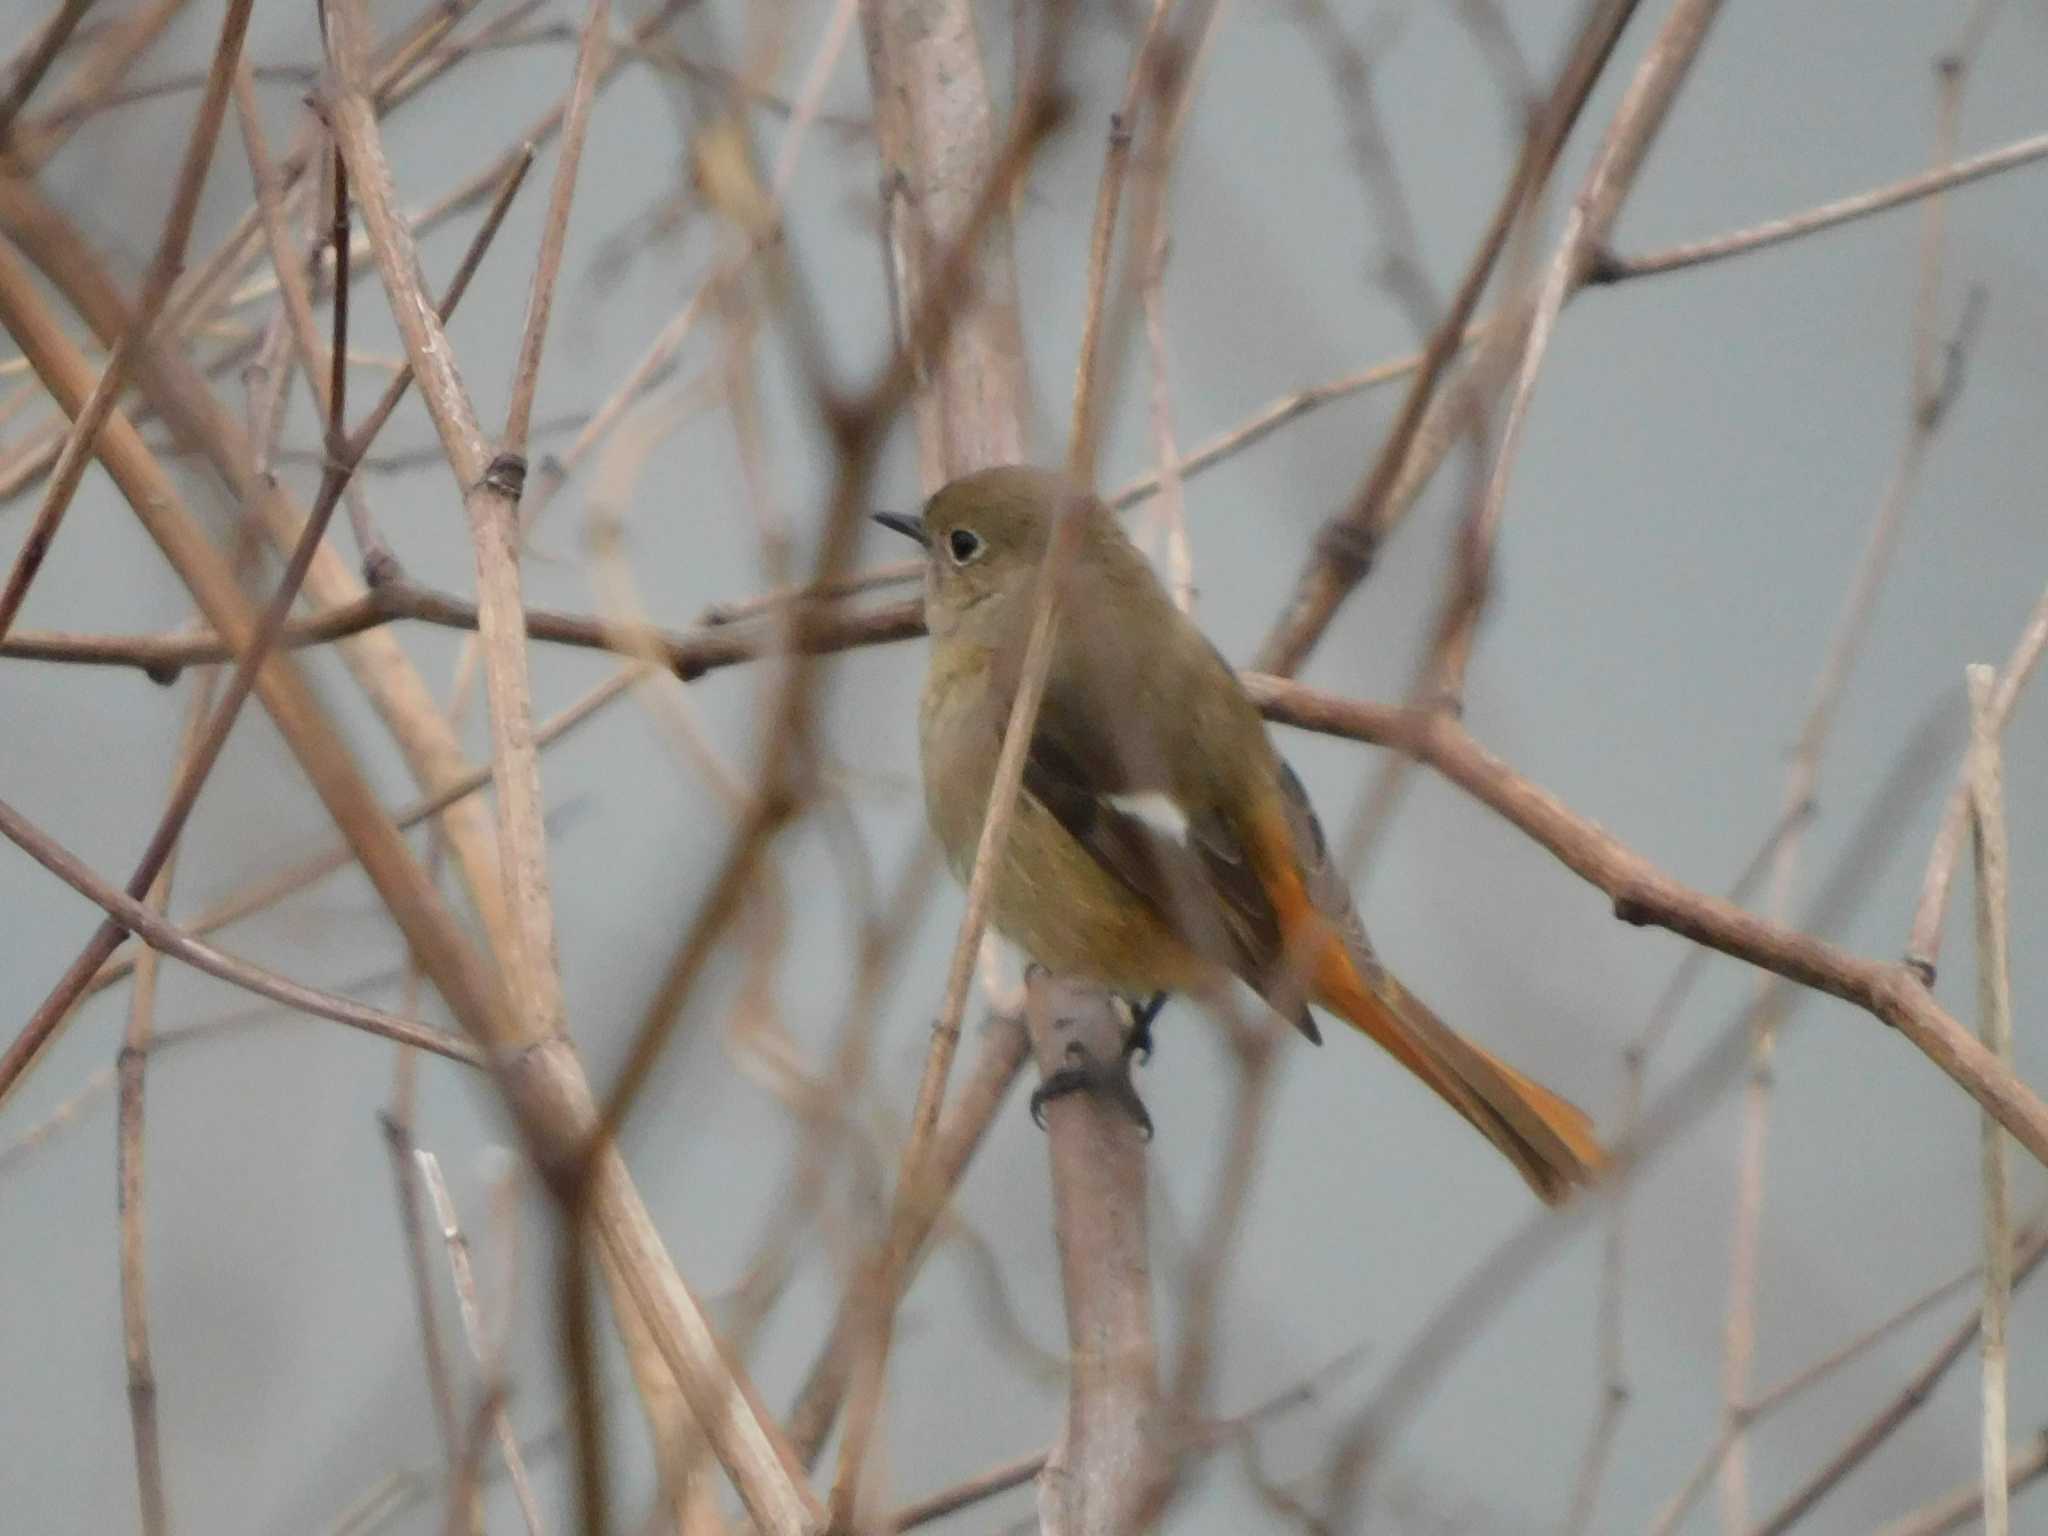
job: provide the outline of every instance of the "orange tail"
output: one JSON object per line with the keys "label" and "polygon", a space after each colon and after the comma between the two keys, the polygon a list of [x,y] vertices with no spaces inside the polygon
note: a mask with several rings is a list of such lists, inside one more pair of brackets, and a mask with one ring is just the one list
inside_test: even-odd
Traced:
{"label": "orange tail", "polygon": [[1575,1185],[1589,1182],[1607,1162],[1588,1117],[1575,1106],[1458,1035],[1384,969],[1368,961],[1360,965],[1333,935],[1314,966],[1312,998],[1381,1045],[1485,1135],[1517,1168],[1545,1203],[1560,1203]]}

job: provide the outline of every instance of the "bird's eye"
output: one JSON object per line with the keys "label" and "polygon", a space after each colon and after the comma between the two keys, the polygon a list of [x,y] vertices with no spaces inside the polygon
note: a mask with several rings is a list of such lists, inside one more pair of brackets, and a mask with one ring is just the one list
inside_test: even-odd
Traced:
{"label": "bird's eye", "polygon": [[947,543],[950,554],[955,564],[964,566],[982,553],[984,545],[980,536],[967,528],[956,528],[948,536]]}

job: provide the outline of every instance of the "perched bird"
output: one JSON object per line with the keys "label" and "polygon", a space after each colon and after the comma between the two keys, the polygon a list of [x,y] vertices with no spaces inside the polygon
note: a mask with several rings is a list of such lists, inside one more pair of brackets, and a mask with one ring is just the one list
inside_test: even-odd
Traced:
{"label": "perched bird", "polygon": [[964,476],[936,492],[918,517],[882,512],[875,520],[926,547],[925,608],[932,649],[919,717],[927,814],[957,877],[965,881],[973,862],[1034,613],[1038,573],[1057,519],[1079,519],[1063,585],[1052,661],[992,899],[991,922],[1050,971],[1092,979],[1134,1000],[1177,991],[1208,997],[1237,976],[1319,1042],[1311,1002],[1370,1036],[1481,1131],[1549,1203],[1598,1172],[1605,1157],[1583,1112],[1455,1033],[1377,962],[1300,783],[1274,749],[1261,718],[1230,666],[1176,607],[1107,508],[1053,472],[1005,466]]}

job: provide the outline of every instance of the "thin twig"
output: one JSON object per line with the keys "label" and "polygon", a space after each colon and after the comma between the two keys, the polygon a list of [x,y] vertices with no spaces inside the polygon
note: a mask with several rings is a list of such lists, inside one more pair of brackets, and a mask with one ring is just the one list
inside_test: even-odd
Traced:
{"label": "thin twig", "polygon": [[[907,1257],[891,1266],[896,1276],[898,1295],[909,1286],[928,1251],[928,1239],[960,1180],[984,1140],[1031,1050],[1023,1019],[996,1016],[986,1025],[982,1050],[939,1125],[926,1161],[924,1183],[916,1201],[898,1196],[898,1211],[892,1218],[891,1239]],[[807,1464],[818,1456],[843,1403],[870,1316],[870,1297],[855,1286],[844,1293],[829,1334],[810,1367],[788,1419],[792,1441]],[[893,1299],[884,1296],[879,1304],[892,1307]]]}
{"label": "thin twig", "polygon": [[68,74],[56,104],[32,122],[15,122],[6,144],[7,153],[24,174],[39,170],[65,144],[70,132],[69,115],[76,104],[94,101],[117,85],[136,61],[175,19],[186,0],[145,0],[102,32],[82,61]]}
{"label": "thin twig", "polygon": [[1377,543],[1422,485],[1408,473],[1415,448],[1432,436],[1447,438],[1440,421],[1433,435],[1429,418],[1441,414],[1442,406],[1432,409],[1438,386],[1460,344],[1517,218],[1548,182],[1568,137],[1638,0],[1589,0],[1572,47],[1546,103],[1534,118],[1522,152],[1446,312],[1431,334],[1407,395],[1375,461],[1344,509],[1327,524],[1286,608],[1260,648],[1255,665],[1264,672],[1293,673],[1327,627],[1339,604],[1368,572]]}
{"label": "thin twig", "polygon": [[[1734,1442],[1737,1426],[1747,1433],[1815,1387],[1889,1340],[1935,1307],[1981,1279],[1982,1265],[1975,1265],[1940,1282],[1836,1348],[1793,1371],[1740,1405],[1737,1413],[1723,1424],[1677,1493],[1662,1504],[1650,1529],[1650,1536],[1672,1536],[1710,1484]],[[2020,1237],[2021,1248],[2034,1241],[2035,1227]]]}
{"label": "thin twig", "polygon": [[[888,1356],[899,1272],[909,1258],[909,1246],[899,1235],[911,1209],[927,1202],[928,1165],[999,869],[1018,798],[1033,727],[1048,679],[1057,630],[1059,590],[1077,555],[1082,522],[1078,509],[1063,507],[1056,518],[1032,594],[1032,622],[967,886],[965,910],[956,933],[937,1022],[934,1026],[901,1159],[895,1208],[867,1290],[876,1311],[868,1372],[856,1401],[860,1419],[851,1419],[842,1465],[857,1467],[880,1402],[881,1370]],[[834,1490],[852,1485],[843,1469]]]}
{"label": "thin twig", "polygon": [[[276,589],[237,656],[229,683],[195,751],[187,761],[127,886],[130,897],[143,893],[171,853],[247,699],[261,687],[277,688],[279,673],[264,666],[321,546],[322,535],[356,462],[365,453],[402,398],[412,376],[409,369],[392,380],[359,429],[343,440],[341,372],[330,379],[325,402],[329,440],[336,446],[311,513],[300,530]],[[111,920],[101,925],[0,1059],[0,1098],[5,1096],[42,1051],[87,984],[120,942],[121,926]],[[503,199],[480,229],[442,302],[452,312],[496,230],[507,201]],[[347,288],[336,289],[334,307],[335,355],[344,351]],[[316,784],[333,781],[323,754],[309,754],[308,768]],[[45,353],[59,350],[54,337],[44,342]],[[127,427],[117,415],[112,423]]]}
{"label": "thin twig", "polygon": [[[1963,357],[1978,306],[1971,304],[1948,354],[1949,366],[1936,370],[1942,356],[1935,317],[1941,275],[1945,202],[1939,195],[1926,205],[1913,310],[1909,414],[1893,471],[1880,502],[1819,674],[1786,779],[1784,802],[1787,812],[1816,798],[1823,749],[1851,669],[1856,661],[1929,452],[1961,385]],[[1776,1018],[1768,1008],[1759,1010],[1744,1093],[1738,1156],[1735,1223],[1731,1243],[1729,1300],[1723,1339],[1722,1400],[1731,1445],[1721,1470],[1721,1511],[1724,1536],[1740,1536],[1749,1519],[1747,1436],[1736,1412],[1749,1393],[1749,1376],[1755,1345],[1766,1155],[1774,1076]],[[1797,829],[1781,842],[1774,856],[1768,912],[1781,920],[1792,910],[1803,835]],[[1953,159],[1961,83],[1961,69],[1945,77],[1933,148],[1938,165]]]}
{"label": "thin twig", "polygon": [[1893,1027],[2000,1120],[2043,1166],[2048,1166],[2048,1108],[1936,1002],[1916,974],[1903,965],[1862,958],[1817,937],[1752,914],[1677,881],[1488,752],[1457,722],[1436,713],[1365,705],[1260,674],[1243,674],[1248,688],[1270,719],[1398,748],[1423,762],[1506,819],[1611,899],[1617,918],[1632,925],[1660,927],[1852,1004]]}
{"label": "thin twig", "polygon": [[[452,1473],[460,1453],[461,1439],[454,1398],[453,1377],[439,1324],[423,1226],[425,1211],[412,1127],[417,1055],[408,1048],[400,1048],[392,1105],[378,1117],[392,1171],[401,1230],[404,1239],[427,1385],[446,1464]],[[419,972],[416,965],[408,964],[406,974],[408,1009],[414,1003]]]}
{"label": "thin twig", "polygon": [[582,27],[571,89],[565,107],[556,171],[545,216],[527,312],[513,374],[512,395],[497,453],[523,462],[553,296],[562,261],[574,191],[591,108],[607,49],[611,0],[591,0]]}
{"label": "thin twig", "polygon": [[[1940,1536],[1963,1529],[1977,1521],[1983,1506],[1981,1486],[1974,1482],[1962,1485],[1948,1495],[1881,1528],[1875,1536]],[[2010,1451],[2008,1496],[2019,1492],[2048,1473],[2048,1429],[2043,1429]]]}
{"label": "thin twig", "polygon": [[[127,1031],[117,1061],[119,1083],[116,1116],[116,1153],[123,1341],[138,1489],[140,1527],[145,1536],[162,1536],[169,1528],[158,1411],[159,1389],[149,1337],[143,1200],[145,1087],[148,1058],[154,1034],[158,970],[156,951],[146,949],[137,963]],[[216,675],[210,669],[198,677],[177,757],[181,765],[193,754],[208,713]],[[145,898],[146,905],[160,915],[168,906],[174,870],[167,862]]]}
{"label": "thin twig", "polygon": [[[10,149],[14,122],[51,65],[62,51],[93,0],[61,0],[58,10],[38,27],[27,53],[15,67],[12,80],[4,98],[0,98],[0,153]],[[0,632],[4,632],[5,624],[0,622]]]}
{"label": "thin twig", "polygon": [[[270,907],[354,862],[355,850],[345,840],[326,851],[289,866],[230,895],[192,918],[185,930],[196,937],[204,937]],[[627,693],[644,676],[640,668],[630,666],[620,670],[553,717],[536,732],[536,746],[545,749]],[[434,794],[391,813],[394,825],[402,831],[441,814],[453,804],[486,788],[492,780],[488,764],[472,769]],[[117,953],[95,977],[85,993],[88,998],[131,973],[136,957]]]}
{"label": "thin twig", "polygon": [[1068,473],[1075,483],[1092,489],[1104,414],[1102,399],[1107,394],[1103,356],[1103,332],[1111,262],[1120,203],[1135,132],[1134,120],[1141,96],[1151,84],[1172,0],[1152,0],[1149,16],[1128,71],[1121,104],[1110,120],[1108,142],[1098,187],[1086,263],[1085,304],[1076,364],[1067,461]]}
{"label": "thin twig", "polygon": [[[773,628],[760,623],[715,625],[688,631],[646,629],[627,634],[610,619],[530,607],[524,613],[525,634],[532,639],[643,659],[649,651],[682,681],[692,681],[711,672],[782,652]],[[217,636],[189,631],[150,636],[88,635],[30,631],[0,642],[0,657],[76,664],[133,667],[159,682],[172,682],[183,667],[233,659],[233,649]],[[480,621],[477,603],[400,578],[388,581],[349,604],[291,624],[280,634],[279,649],[292,650],[358,636],[400,620],[474,631]],[[918,637],[924,632],[920,602],[901,602],[863,612],[822,606],[801,641],[806,654],[824,654]]]}
{"label": "thin twig", "polygon": [[1705,240],[1663,248],[1637,256],[1600,253],[1587,280],[1589,284],[1605,284],[1699,266],[1813,234],[2038,161],[2048,155],[2048,132],[2023,138],[2005,146],[1933,168],[1869,190]]}
{"label": "thin twig", "polygon": [[[1976,907],[1979,1030],[1987,1047],[2009,1070],[2014,1062],[2008,916],[2009,904],[2008,851],[1999,738],[1990,713],[1995,674],[1989,665],[1972,665],[1966,674],[1971,708],[1970,780]],[[2007,1323],[2012,1285],[2012,1235],[2007,1148],[2003,1131],[1986,1116],[1982,1126],[1982,1196],[1985,1260],[1980,1342],[1982,1369],[1982,1502],[1985,1536],[2006,1536],[2010,1528],[2008,1501]]]}
{"label": "thin twig", "polygon": [[[1594,254],[1604,244],[1719,10],[1721,0],[1679,0],[1651,44],[1611,122],[1585,183],[1572,203],[1563,234],[1539,288],[1492,471],[1471,537],[1478,551],[1475,562],[1482,573],[1489,565],[1505,510],[1508,485],[1525,432],[1532,398],[1563,308],[1583,284]],[[1447,654],[1452,666],[1441,682],[1452,699],[1462,694],[1463,665],[1470,644],[1453,643]],[[1451,629],[1473,625],[1487,586],[1483,577],[1471,583],[1470,612],[1453,619]]]}
{"label": "thin twig", "polygon": [[[412,234],[396,213],[391,177],[366,84],[368,26],[359,3],[339,0],[327,10],[330,46],[340,81],[332,106],[335,133],[355,180],[377,267],[466,505],[478,569],[480,638],[490,710],[501,858],[512,920],[505,964],[518,1004],[510,1028],[529,1054],[511,1092],[544,1094],[550,1111],[567,1101],[579,1112],[564,1118],[528,1107],[528,1129],[544,1138],[537,1150],[542,1173],[569,1215],[563,1306],[573,1344],[588,1314],[576,1293],[583,1280],[582,1241],[586,1211],[613,1284],[639,1313],[754,1519],[768,1529],[806,1532],[823,1526],[823,1510],[802,1479],[779,1427],[766,1415],[666,1254],[616,1152],[587,1153],[589,1089],[565,1035],[564,1003],[554,955],[545,830],[533,733],[518,561],[518,500],[524,477],[524,461],[490,454],[439,322],[422,298]],[[603,1522],[604,1492],[595,1468],[593,1418],[579,1414],[582,1511],[587,1522]],[[577,1399],[585,1411],[596,1401],[581,1371]],[[635,1368],[645,1382],[652,1362],[635,1353]],[[588,1347],[573,1351],[572,1360],[588,1362]]]}
{"label": "thin twig", "polygon": [[[201,194],[224,118],[228,89],[237,67],[254,0],[229,0],[203,95],[173,189],[171,206],[127,332],[110,355],[82,408],[77,411],[31,528],[0,595],[0,638],[5,638],[94,454],[98,434],[120,397],[129,368],[180,273]],[[5,138],[7,111],[0,106],[0,140]]]}
{"label": "thin twig", "polygon": [[144,940],[149,946],[231,984],[299,1010],[419,1048],[475,1067],[484,1064],[479,1049],[442,1031],[293,981],[204,944],[150,910],[146,905],[95,876],[79,860],[4,802],[0,802],[0,836],[5,836],[61,880],[107,912],[112,921]]}
{"label": "thin twig", "polygon": [[[1931,986],[1934,982],[1948,894],[1966,825],[1968,791],[1967,764],[1960,768],[1930,851],[1904,959]],[[2002,732],[2021,693],[2048,648],[2048,588],[2044,590],[1998,676],[1990,707],[1993,729]]]}
{"label": "thin twig", "polygon": [[[434,1153],[420,1148],[413,1153],[416,1168],[430,1197],[443,1240],[465,1334],[475,1360],[488,1372],[495,1350],[487,1333],[471,1262],[470,1245],[461,1228],[456,1209]],[[518,1441],[502,1401],[492,1405],[490,1418],[528,1535],[541,1536],[545,1528]]]}
{"label": "thin twig", "polygon": [[[1844,1442],[1843,1446],[1765,1520],[1751,1529],[1747,1536],[1783,1536],[1878,1448],[1931,1397],[1938,1384],[1979,1338],[1981,1326],[1980,1310],[1973,1310],[1909,1378],[1901,1391],[1886,1402]],[[2048,1255],[2048,1228],[2033,1233],[2012,1255],[2013,1286],[2020,1286]]]}

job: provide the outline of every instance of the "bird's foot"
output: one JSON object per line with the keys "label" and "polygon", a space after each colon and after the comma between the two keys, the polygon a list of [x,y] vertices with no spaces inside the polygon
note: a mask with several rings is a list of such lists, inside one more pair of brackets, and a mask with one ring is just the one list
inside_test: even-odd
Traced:
{"label": "bird's foot", "polygon": [[1043,1130],[1046,1126],[1044,1108],[1049,1101],[1075,1093],[1088,1093],[1125,1112],[1148,1142],[1153,1136],[1153,1122],[1132,1081],[1130,1069],[1132,1050],[1128,1040],[1124,1050],[1114,1062],[1104,1063],[1090,1059],[1077,1044],[1069,1047],[1068,1064],[1046,1076],[1031,1096],[1029,1106],[1033,1121]]}
{"label": "bird's foot", "polygon": [[1169,994],[1160,990],[1142,1002],[1125,999],[1131,1015],[1131,1025],[1123,1046],[1123,1055],[1128,1060],[1133,1058],[1149,1062],[1154,1054],[1155,1046],[1153,1024],[1167,1002]]}

